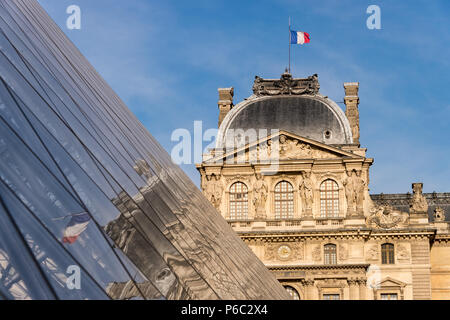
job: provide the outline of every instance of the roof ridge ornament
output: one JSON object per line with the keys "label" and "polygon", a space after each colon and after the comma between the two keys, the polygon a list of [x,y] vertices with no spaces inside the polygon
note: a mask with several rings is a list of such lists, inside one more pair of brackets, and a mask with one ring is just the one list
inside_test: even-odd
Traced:
{"label": "roof ridge ornament", "polygon": [[299,95],[312,94],[314,95],[319,93],[320,85],[318,81],[318,76],[319,75],[315,74],[306,78],[293,78],[291,74],[286,69],[285,72],[281,75],[280,79],[264,79],[258,76],[255,76],[255,80],[253,86],[253,93],[257,96],[264,96],[287,95]]}

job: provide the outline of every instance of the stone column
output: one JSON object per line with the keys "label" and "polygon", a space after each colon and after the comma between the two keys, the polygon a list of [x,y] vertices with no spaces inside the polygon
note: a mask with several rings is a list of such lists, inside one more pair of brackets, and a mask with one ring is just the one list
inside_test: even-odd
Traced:
{"label": "stone column", "polygon": [[359,286],[359,300],[366,300],[366,289],[367,291],[366,280],[364,279],[358,279],[357,282]]}
{"label": "stone column", "polygon": [[359,120],[359,112],[358,108],[359,102],[359,98],[358,94],[359,84],[358,82],[353,82],[349,83],[344,83],[345,93],[344,101],[346,106],[346,110],[345,113],[349,121],[352,132],[353,139],[353,143],[360,145],[359,144],[360,133]]}
{"label": "stone column", "polygon": [[317,300],[316,293],[316,289],[314,285],[314,280],[310,279],[308,279],[304,281],[304,283],[306,290],[305,289],[306,295],[306,299],[309,300]]}
{"label": "stone column", "polygon": [[349,291],[349,299],[352,300],[359,300],[359,285],[356,279],[351,279],[349,281],[348,279]]}
{"label": "stone column", "polygon": [[227,114],[232,108],[233,106],[233,102],[234,90],[231,86],[231,88],[218,88],[219,96],[218,106],[219,110],[219,117],[218,126],[220,127],[221,124],[223,120]]}

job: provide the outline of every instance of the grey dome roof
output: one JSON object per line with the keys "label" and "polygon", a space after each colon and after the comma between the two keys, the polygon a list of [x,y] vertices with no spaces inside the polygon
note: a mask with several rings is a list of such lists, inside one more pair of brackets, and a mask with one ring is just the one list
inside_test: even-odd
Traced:
{"label": "grey dome roof", "polygon": [[217,147],[223,147],[226,136],[230,129],[241,129],[245,130],[252,129],[267,129],[269,135],[271,129],[276,129],[283,130],[327,144],[352,144],[352,138],[350,126],[347,118],[341,108],[333,101],[319,94],[312,95],[284,95],[255,97],[255,95],[237,105],[228,113],[220,127],[218,136]]}

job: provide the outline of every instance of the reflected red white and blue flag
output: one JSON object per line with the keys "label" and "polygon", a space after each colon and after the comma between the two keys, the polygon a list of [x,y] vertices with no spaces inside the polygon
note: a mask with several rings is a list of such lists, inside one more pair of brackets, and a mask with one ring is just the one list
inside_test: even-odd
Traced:
{"label": "reflected red white and blue flag", "polygon": [[64,235],[62,241],[65,243],[71,244],[77,241],[78,237],[85,231],[91,219],[89,214],[86,211],[81,213],[71,215],[71,218],[64,231]]}

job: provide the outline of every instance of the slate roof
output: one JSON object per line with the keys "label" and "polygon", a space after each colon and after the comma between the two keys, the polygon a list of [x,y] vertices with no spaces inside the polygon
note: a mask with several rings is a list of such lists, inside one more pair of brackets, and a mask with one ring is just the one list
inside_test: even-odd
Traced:
{"label": "slate roof", "polygon": [[[382,194],[372,194],[371,197],[374,202],[379,205],[384,204],[388,204],[401,211],[409,212],[409,204],[412,197],[412,193],[385,194],[380,193]],[[434,211],[436,207],[440,207],[444,209],[447,222],[450,221],[450,192],[444,193],[438,193],[434,192],[432,193],[423,193],[426,199],[429,206],[428,209],[428,213],[430,221],[434,221],[433,217]]]}

